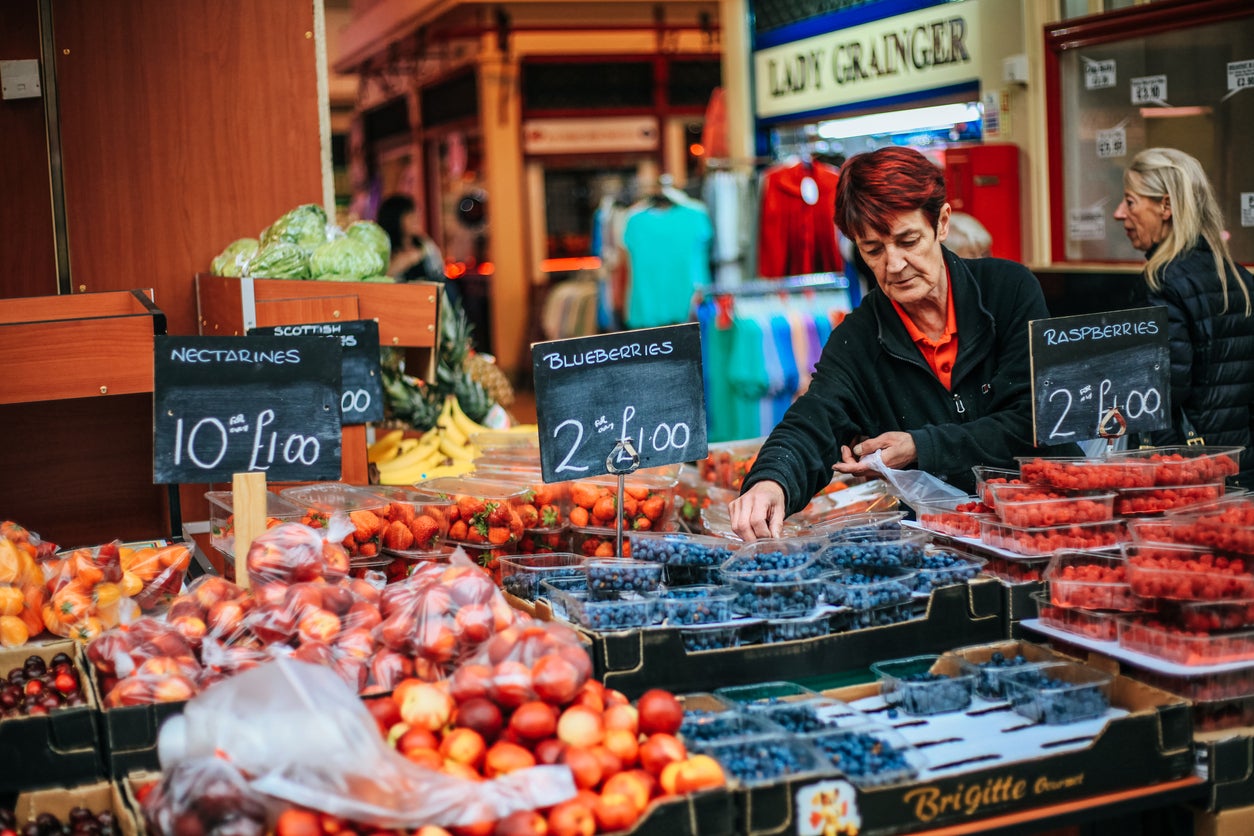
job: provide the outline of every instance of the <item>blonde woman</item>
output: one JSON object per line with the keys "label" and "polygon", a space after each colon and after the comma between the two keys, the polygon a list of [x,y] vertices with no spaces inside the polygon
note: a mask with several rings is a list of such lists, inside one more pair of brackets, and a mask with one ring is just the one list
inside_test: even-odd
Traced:
{"label": "blonde woman", "polygon": [[1153,444],[1182,444],[1192,435],[1201,437],[1209,445],[1242,445],[1239,484],[1254,487],[1254,323],[1251,296],[1254,280],[1246,269],[1233,261],[1223,236],[1223,218],[1209,181],[1196,158],[1174,148],[1150,148],[1138,153],[1123,175],[1124,196],[1113,217],[1121,223],[1133,247],[1146,253],[1145,277],[1151,304],[1167,307],[1171,368],[1172,427],[1150,434]]}

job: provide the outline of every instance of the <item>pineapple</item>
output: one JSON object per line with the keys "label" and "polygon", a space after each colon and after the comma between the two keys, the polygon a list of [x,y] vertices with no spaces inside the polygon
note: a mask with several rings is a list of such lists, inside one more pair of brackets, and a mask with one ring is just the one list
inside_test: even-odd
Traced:
{"label": "pineapple", "polygon": [[475,352],[470,352],[464,362],[464,367],[470,378],[477,382],[485,389],[495,402],[504,407],[508,407],[514,403],[514,390],[504,372],[490,359],[486,356]]}
{"label": "pineapple", "polygon": [[[384,348],[381,362],[385,392],[392,417],[420,429],[428,429],[434,425],[446,396],[453,393],[464,411],[473,421],[481,422],[495,403],[502,399],[497,392],[504,392],[512,403],[513,393],[503,373],[485,358],[473,354],[473,328],[460,305],[450,304],[446,296],[440,308],[440,339],[437,348],[435,381],[425,382],[404,373],[402,354]],[[490,370],[486,374],[491,383],[480,383],[473,370],[485,367]]]}

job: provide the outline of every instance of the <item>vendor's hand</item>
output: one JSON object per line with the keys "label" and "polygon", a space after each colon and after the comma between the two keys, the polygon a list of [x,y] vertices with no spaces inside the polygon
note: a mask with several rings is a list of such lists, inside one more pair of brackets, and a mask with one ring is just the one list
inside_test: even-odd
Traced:
{"label": "vendor's hand", "polygon": [[877,475],[869,466],[861,462],[861,458],[879,450],[884,464],[892,469],[901,469],[917,460],[917,451],[911,435],[905,432],[895,431],[862,440],[854,444],[852,448],[845,446],[841,447],[842,460],[833,465],[833,470],[845,474],[857,476]]}
{"label": "vendor's hand", "polygon": [[783,488],[774,481],[765,480],[756,483],[742,495],[729,503],[729,507],[733,532],[747,543],[763,538],[779,538],[782,533],[782,526],[786,513],[786,502]]}

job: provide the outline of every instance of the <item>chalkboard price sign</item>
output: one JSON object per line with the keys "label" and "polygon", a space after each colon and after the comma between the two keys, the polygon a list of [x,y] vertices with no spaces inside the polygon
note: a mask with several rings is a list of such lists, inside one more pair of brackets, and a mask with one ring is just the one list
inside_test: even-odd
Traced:
{"label": "chalkboard price sign", "polygon": [[379,328],[376,320],[349,320],[351,321],[285,325],[250,329],[247,334],[287,337],[307,337],[311,336],[338,337],[342,350],[342,369],[341,420],[344,425],[382,421],[384,414],[384,406],[380,360]]}
{"label": "chalkboard price sign", "polygon": [[[628,439],[638,454],[640,467],[646,468],[704,458],[708,454],[699,328],[693,323],[537,343],[531,347],[543,478],[547,483],[607,474],[610,463],[616,471],[628,469],[629,457],[622,447],[615,453],[619,440]],[[607,463],[612,452],[616,460]]]}
{"label": "chalkboard price sign", "polygon": [[1076,442],[1164,428],[1171,424],[1170,365],[1167,338],[1167,315],[1164,307],[1151,307],[1030,321],[1029,325],[1032,378],[1034,435],[1037,445]]}
{"label": "chalkboard price sign", "polygon": [[341,473],[341,349],[338,341],[321,337],[158,337],[154,338],[154,483],[230,481],[234,473],[263,472],[269,481],[312,481],[338,478]]}

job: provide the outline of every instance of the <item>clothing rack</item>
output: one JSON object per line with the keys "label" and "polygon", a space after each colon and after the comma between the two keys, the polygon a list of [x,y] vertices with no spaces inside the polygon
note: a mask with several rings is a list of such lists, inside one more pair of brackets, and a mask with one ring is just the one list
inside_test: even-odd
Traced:
{"label": "clothing rack", "polygon": [[785,277],[778,279],[762,279],[746,282],[736,287],[711,291],[709,295],[750,296],[775,294],[783,292],[793,292],[825,290],[848,290],[850,285],[847,277],[842,274],[830,272]]}
{"label": "clothing rack", "polygon": [[701,329],[707,411],[707,437],[714,442],[762,436],[769,432],[798,394],[808,388],[813,368],[831,331],[852,308],[852,297],[845,275],[827,272],[751,281],[725,290],[707,289],[694,309]]}

